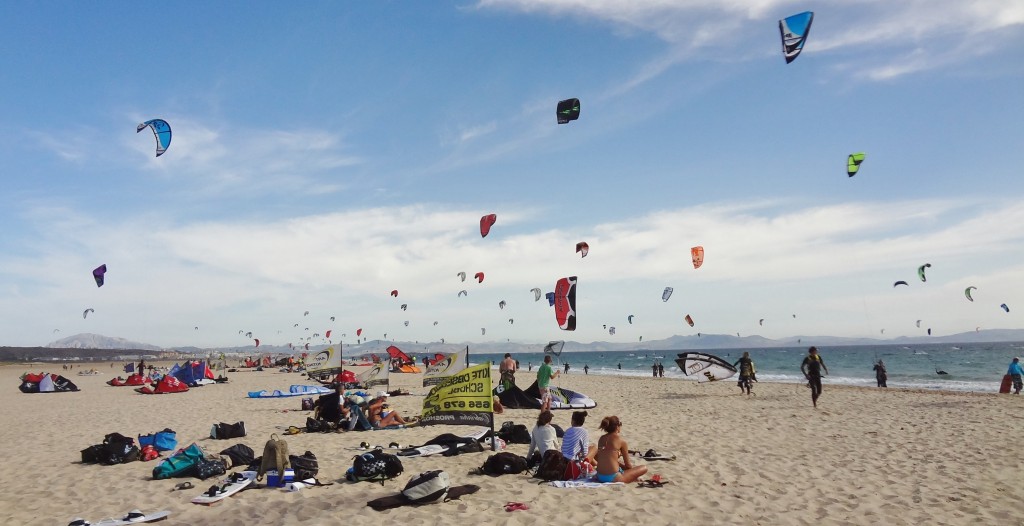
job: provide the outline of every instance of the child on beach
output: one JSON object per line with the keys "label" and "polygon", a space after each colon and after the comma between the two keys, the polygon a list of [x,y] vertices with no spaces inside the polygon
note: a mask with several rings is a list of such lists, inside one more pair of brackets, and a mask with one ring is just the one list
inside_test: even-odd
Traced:
{"label": "child on beach", "polygon": [[537,378],[537,384],[542,404],[541,411],[550,410],[551,396],[549,390],[549,386],[551,379],[558,376],[559,372],[553,370],[551,366],[552,359],[550,355],[544,355],[544,361],[538,369]]}
{"label": "child on beach", "polygon": [[647,473],[647,466],[641,466],[635,467],[631,465],[627,442],[620,436],[622,424],[617,416],[604,417],[599,427],[606,433],[599,438],[596,451],[597,477],[598,481],[603,483],[614,482],[632,483]]}

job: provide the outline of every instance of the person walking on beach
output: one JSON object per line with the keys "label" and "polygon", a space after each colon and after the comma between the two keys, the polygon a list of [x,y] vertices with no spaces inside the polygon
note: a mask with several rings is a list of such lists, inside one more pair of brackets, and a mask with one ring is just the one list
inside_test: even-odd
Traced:
{"label": "person walking on beach", "polygon": [[567,374],[568,374],[570,367],[570,365],[567,361],[564,365],[564,373]]}
{"label": "person walking on beach", "polygon": [[517,365],[515,360],[513,360],[510,353],[505,353],[504,358],[500,364],[499,370],[500,372],[500,382],[503,387],[507,389],[508,388],[515,384],[515,379],[514,375],[517,369]]}
{"label": "person walking on beach", "polygon": [[652,377],[657,377],[658,370],[658,366],[657,362],[656,362],[652,364]]}
{"label": "person walking on beach", "polygon": [[542,406],[540,411],[545,411],[550,410],[551,396],[549,390],[549,386],[551,379],[558,376],[559,372],[553,370],[550,364],[552,360],[550,355],[544,355],[544,361],[538,369],[537,380],[538,390],[540,394]]}
{"label": "person walking on beach", "polygon": [[738,385],[741,389],[741,393],[745,391],[748,396],[751,394],[752,384],[751,382],[755,380],[755,369],[754,364],[748,352],[744,352],[742,356],[732,365],[739,368],[739,378]]}
{"label": "person walking on beach", "polygon": [[822,375],[822,369],[828,375],[828,369],[815,346],[811,346],[808,351],[808,354],[803,361],[801,365],[801,369],[805,377],[811,390],[812,403],[816,409],[816,403],[822,392],[822,385],[821,381]]}
{"label": "person walking on beach", "polygon": [[599,438],[595,455],[597,476],[598,481],[604,483],[615,482],[632,483],[647,473],[647,466],[634,467],[631,463],[627,442],[620,436],[622,424],[617,416],[604,417],[599,427],[606,433]]}
{"label": "person walking on beach", "polygon": [[1014,357],[1006,373],[1011,376],[1014,390],[1014,393],[1019,395],[1024,385],[1022,385],[1022,375],[1024,375],[1024,371],[1021,366],[1019,357]]}
{"label": "person walking on beach", "polygon": [[881,388],[887,387],[887,372],[883,362],[880,358],[873,368],[875,372],[876,376],[877,386]]}
{"label": "person walking on beach", "polygon": [[658,376],[660,377],[664,377],[664,368],[663,364],[659,360],[658,365]]}
{"label": "person walking on beach", "polygon": [[583,369],[584,369],[585,375],[588,375],[589,373],[589,365],[587,364],[586,363]]}

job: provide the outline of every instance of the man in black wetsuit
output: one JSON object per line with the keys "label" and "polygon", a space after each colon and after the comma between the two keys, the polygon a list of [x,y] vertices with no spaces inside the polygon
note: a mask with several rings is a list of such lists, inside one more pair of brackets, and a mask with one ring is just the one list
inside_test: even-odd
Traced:
{"label": "man in black wetsuit", "polygon": [[828,370],[822,359],[818,354],[817,348],[813,346],[808,349],[808,354],[803,361],[801,365],[801,369],[805,377],[808,381],[812,397],[812,402],[815,408],[817,400],[821,394],[822,390],[822,385],[821,380],[822,374],[822,370],[828,375]]}

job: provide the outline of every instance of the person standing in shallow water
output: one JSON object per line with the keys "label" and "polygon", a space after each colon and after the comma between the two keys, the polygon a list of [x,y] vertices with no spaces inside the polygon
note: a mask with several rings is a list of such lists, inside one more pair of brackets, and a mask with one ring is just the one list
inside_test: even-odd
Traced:
{"label": "person standing in shallow water", "polygon": [[876,376],[877,387],[883,388],[887,387],[887,372],[884,364],[882,360],[878,360],[878,361],[873,368],[875,372]]}
{"label": "person standing in shallow water", "polygon": [[659,361],[658,364],[658,373],[659,377],[664,377],[664,368],[663,364]]}
{"label": "person standing in shallow water", "polygon": [[1021,366],[1019,357],[1014,357],[1009,367],[1007,374],[1011,376],[1014,390],[1014,394],[1019,394],[1024,386],[1022,380],[1022,375],[1024,375],[1024,371]]}
{"label": "person standing in shallow water", "polygon": [[803,361],[801,365],[801,369],[805,377],[811,390],[812,404],[816,409],[816,403],[822,392],[822,385],[821,381],[822,375],[822,369],[828,375],[828,369],[815,346],[811,346],[808,351],[808,354]]}

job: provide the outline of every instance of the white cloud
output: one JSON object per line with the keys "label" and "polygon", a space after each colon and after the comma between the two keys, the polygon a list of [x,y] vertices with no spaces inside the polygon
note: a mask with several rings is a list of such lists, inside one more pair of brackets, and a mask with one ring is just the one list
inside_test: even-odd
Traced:
{"label": "white cloud", "polygon": [[[842,335],[874,335],[882,323],[892,337],[900,333],[895,321],[914,308],[939,326],[997,327],[1009,320],[996,309],[983,309],[984,302],[1024,303],[1024,284],[1019,281],[1024,208],[1016,203],[961,203],[949,201],[906,201],[801,207],[779,201],[710,205],[655,212],[629,220],[579,229],[521,231],[530,214],[503,214],[487,239],[477,233],[478,212],[437,205],[366,209],[272,221],[210,222],[175,224],[151,216],[93,233],[91,219],[48,211],[33,216],[42,235],[30,254],[0,256],[0,285],[6,293],[0,300],[0,333],[22,335],[23,343],[43,343],[57,327],[65,334],[86,330],[166,345],[237,345],[237,330],[246,329],[267,336],[267,342],[286,343],[294,337],[292,323],[312,324],[319,333],[331,327],[323,318],[335,314],[339,334],[357,326],[407,339],[480,340],[479,327],[489,327],[488,337],[541,341],[558,336],[545,303],[533,303],[531,287],[548,291],[559,276],[580,275],[580,329],[570,337],[585,341],[608,338],[599,326],[634,313],[642,323],[622,332],[620,341],[631,341],[642,330],[646,340],[687,332],[678,323],[684,313],[693,313],[704,332],[756,332],[748,323],[769,313],[800,312],[801,318],[760,331],[770,336],[788,336],[803,330]],[[932,262],[931,279],[892,296],[891,283],[898,278],[913,281],[917,265]],[[960,314],[963,287],[969,282],[984,290],[973,316]],[[97,290],[88,272],[101,262],[109,264],[108,284]],[[689,249],[698,243],[706,247],[705,265],[697,271],[690,265]],[[458,282],[458,271],[487,273],[484,283]],[[847,324],[850,315],[863,320],[865,308],[871,312],[873,327]],[[581,259],[573,250],[577,241],[588,240],[591,254]],[[675,286],[676,294],[668,304],[660,300],[662,287]],[[307,323],[295,313],[311,309],[319,317]],[[88,321],[79,318],[84,307],[97,309]],[[81,239],[81,246],[62,246],[65,239]],[[509,316],[517,319],[514,331],[506,325]],[[387,295],[392,288],[401,291],[398,300]],[[467,298],[455,297],[460,288],[470,291]],[[408,313],[398,310],[400,302],[410,304]],[[509,301],[505,310],[496,309],[499,300]]]}

